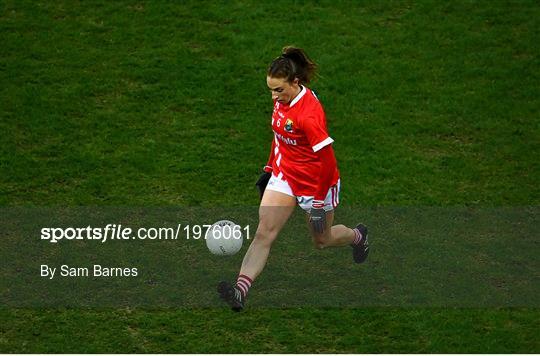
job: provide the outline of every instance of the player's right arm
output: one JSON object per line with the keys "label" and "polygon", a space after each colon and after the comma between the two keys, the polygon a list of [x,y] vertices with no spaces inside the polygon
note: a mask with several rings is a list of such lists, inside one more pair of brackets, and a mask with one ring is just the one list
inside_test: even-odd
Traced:
{"label": "player's right arm", "polygon": [[273,168],[272,167],[274,158],[275,144],[275,139],[273,139],[272,142],[269,158],[266,165],[263,169],[264,172],[261,174],[256,184],[260,194],[260,199],[262,199],[265,190],[269,180],[270,180],[272,173]]}
{"label": "player's right arm", "polygon": [[271,173],[273,169],[273,163],[275,152],[275,138],[273,138],[270,152],[269,158],[266,165],[263,169],[266,172]]}

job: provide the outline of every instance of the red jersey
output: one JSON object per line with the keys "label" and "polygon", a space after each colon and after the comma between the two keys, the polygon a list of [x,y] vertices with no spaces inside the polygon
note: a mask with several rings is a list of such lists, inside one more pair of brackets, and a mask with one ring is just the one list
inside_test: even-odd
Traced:
{"label": "red jersey", "polygon": [[[287,181],[295,196],[314,196],[318,186],[321,174],[321,160],[316,152],[333,142],[327,131],[325,114],[321,104],[313,92],[303,86],[301,92],[288,104],[283,104],[275,101],[272,117],[272,126],[274,133],[274,140],[268,165],[272,167],[273,174]],[[337,184],[339,177],[339,172],[335,163],[323,169],[333,171],[329,187]]]}

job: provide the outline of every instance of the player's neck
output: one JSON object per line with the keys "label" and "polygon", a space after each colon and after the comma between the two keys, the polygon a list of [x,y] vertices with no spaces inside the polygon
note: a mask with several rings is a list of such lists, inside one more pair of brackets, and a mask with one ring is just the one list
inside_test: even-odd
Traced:
{"label": "player's neck", "polygon": [[299,84],[298,89],[295,95],[294,95],[289,103],[289,105],[291,104],[302,91],[303,88],[301,84],[300,86]]}

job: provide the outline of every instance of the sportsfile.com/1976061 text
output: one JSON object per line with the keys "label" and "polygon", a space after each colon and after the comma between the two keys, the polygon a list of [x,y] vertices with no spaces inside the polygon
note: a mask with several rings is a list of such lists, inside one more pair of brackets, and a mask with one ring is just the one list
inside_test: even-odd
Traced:
{"label": "sportsfile.com/1976061 text", "polygon": [[[132,240],[166,240],[191,239],[196,240],[205,238],[207,230],[211,228],[212,224],[206,224],[200,225],[178,224],[175,228],[169,227],[142,227],[135,229],[117,224],[108,224],[104,227],[93,227],[89,226],[83,227],[45,227],[41,229],[40,239],[55,243],[64,240],[76,241],[77,240],[89,240],[105,242],[111,240],[117,240],[121,241]],[[243,237],[250,240],[250,229],[249,225],[242,227],[237,225],[227,230],[223,230],[223,238],[227,239],[229,238],[238,239]]]}

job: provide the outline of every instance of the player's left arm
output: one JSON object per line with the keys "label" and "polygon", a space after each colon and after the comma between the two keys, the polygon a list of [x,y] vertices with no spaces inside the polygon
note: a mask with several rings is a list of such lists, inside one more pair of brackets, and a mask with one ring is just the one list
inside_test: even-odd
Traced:
{"label": "player's left arm", "polygon": [[326,214],[324,208],[324,201],[330,188],[337,163],[335,157],[331,144],[334,140],[328,135],[324,113],[321,109],[315,112],[304,121],[302,126],[311,145],[313,150],[317,154],[320,165],[319,173],[317,176],[317,188],[314,195],[314,198],[310,212],[310,221],[314,230],[319,233],[323,233],[326,227]]}
{"label": "player's left arm", "polygon": [[332,180],[336,164],[336,159],[331,144],[328,144],[316,152],[320,162],[319,180],[310,212],[310,222],[314,230],[318,233],[323,233],[326,227],[326,213],[324,209],[324,201],[332,183]]}
{"label": "player's left arm", "polygon": [[331,186],[335,170],[337,164],[333,149],[331,144],[328,144],[318,151],[316,152],[320,162],[321,162],[320,171],[318,176],[319,180],[316,192],[315,191],[314,201],[321,202],[324,204],[324,201],[329,190]]}

